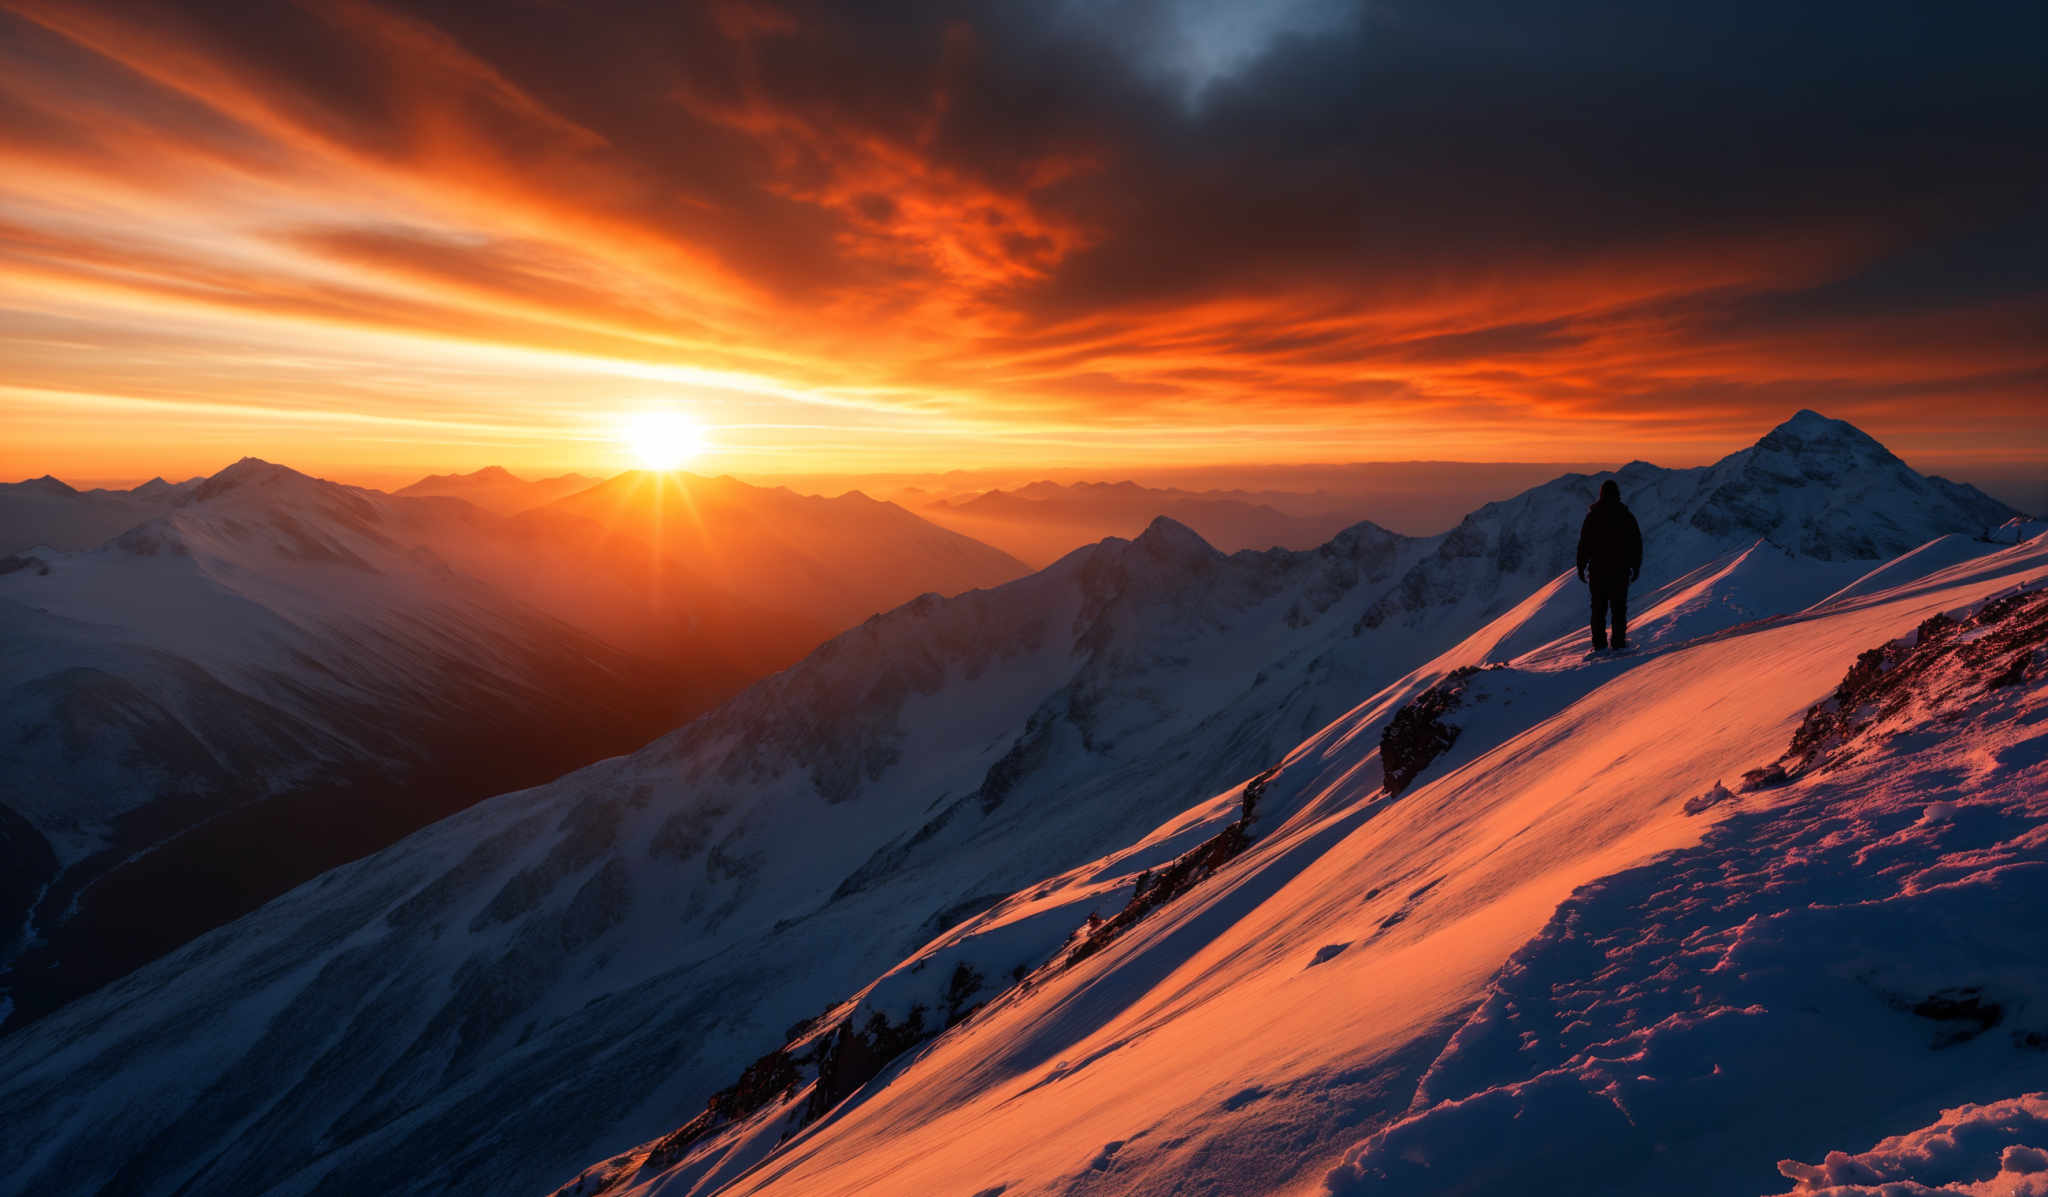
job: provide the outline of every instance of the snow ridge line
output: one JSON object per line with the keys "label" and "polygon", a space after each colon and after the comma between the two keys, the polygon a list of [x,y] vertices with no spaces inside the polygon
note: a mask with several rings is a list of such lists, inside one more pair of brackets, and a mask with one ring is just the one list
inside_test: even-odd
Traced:
{"label": "snow ridge line", "polygon": [[[1030,991],[1043,976],[1070,968],[1109,946],[1152,913],[1195,889],[1254,843],[1250,830],[1265,790],[1286,766],[1270,766],[1241,786],[1239,815],[1220,831],[1160,869],[1141,871],[1126,906],[1106,920],[1092,914],[1042,966],[1014,973],[1010,985],[986,999],[975,1001],[986,980],[965,961],[957,963],[947,986],[943,1023],[928,1030],[924,1004],[913,1005],[901,1021],[892,1021],[884,1010],[871,1009],[866,1023],[855,1029],[863,998],[858,994],[789,1029],[789,1042],[749,1064],[734,1083],[712,1095],[700,1115],[639,1151],[598,1164],[557,1192],[557,1197],[603,1197],[677,1165],[700,1143],[781,1103],[786,1107],[777,1148],[830,1115],[840,1104],[915,1049],[926,1047],[992,1004]],[[744,1170],[750,1173],[773,1160],[773,1150]]]}
{"label": "snow ridge line", "polygon": [[[1781,798],[1731,815],[1696,844],[1581,887],[1504,967],[1482,1002],[1427,1069],[1405,1116],[1358,1143],[1324,1179],[1337,1197],[1538,1191],[1719,1193],[1764,1191],[1772,1162],[1802,1193],[1934,1193],[1933,1188],[1876,1188],[1877,1181],[1955,1180],[1950,1160],[1914,1176],[1898,1139],[1878,1144],[1884,1172],[1832,1151],[1820,1167],[1796,1163],[1884,1121],[1920,1126],[1937,1109],[2021,1089],[2048,1050],[2048,936],[2036,914],[2048,897],[2048,597],[2038,590],[1991,599],[1961,619],[1944,614],[1865,654],[1794,735]],[[2003,1165],[2012,1174],[2032,1168],[2031,1144]],[[1869,1180],[1872,1189],[1827,1187],[1845,1180]]]}

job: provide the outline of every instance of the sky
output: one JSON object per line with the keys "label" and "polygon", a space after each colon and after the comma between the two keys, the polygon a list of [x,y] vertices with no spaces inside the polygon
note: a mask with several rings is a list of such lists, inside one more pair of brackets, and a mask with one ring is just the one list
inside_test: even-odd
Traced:
{"label": "sky", "polygon": [[0,477],[178,478],[254,454],[356,482],[497,463],[528,473],[631,465],[620,429],[651,410],[703,425],[702,469],[758,474],[1375,460],[1711,461],[1804,407],[1854,421],[1923,469],[2048,471],[2048,260],[2043,11],[2039,3],[1712,3],[1124,0],[920,3],[194,3],[0,0]]}

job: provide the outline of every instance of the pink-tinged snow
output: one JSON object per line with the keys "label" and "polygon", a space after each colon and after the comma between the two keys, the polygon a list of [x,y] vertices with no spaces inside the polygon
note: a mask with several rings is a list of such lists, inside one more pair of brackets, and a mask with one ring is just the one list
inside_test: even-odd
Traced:
{"label": "pink-tinged snow", "polygon": [[1868,1150],[1855,1153],[1831,1151],[1820,1165],[1808,1165],[1789,1159],[1778,1164],[1781,1174],[1798,1183],[1782,1197],[2043,1197],[2048,1194],[2048,1092],[2036,1092],[2009,1099],[1946,1109],[1928,1126],[1884,1139]]}
{"label": "pink-tinged snow", "polygon": [[2031,536],[2001,541],[1952,533],[1935,539],[1876,567],[1822,601],[1822,605],[1844,602],[1857,597],[1898,589],[1927,578],[1955,565],[1984,555],[1988,543],[2014,544]]}
{"label": "pink-tinged snow", "polygon": [[[1738,583],[1761,559],[1741,553],[1651,604],[1639,630],[1647,651],[1586,661],[1579,633],[1559,638],[1472,680],[1457,744],[1396,801],[1379,789],[1378,733],[1400,704],[1467,652],[1528,637],[1536,609],[1573,597],[1564,581],[1299,746],[1267,788],[1251,850],[1101,952],[1069,969],[1047,969],[881,1076],[776,1150],[789,1107],[772,1107],[659,1173],[614,1167],[615,1193],[1218,1193],[1342,1192],[1524,1192],[1545,1167],[1565,1170],[1567,1191],[1708,1190],[1711,1176],[1768,1188],[1778,1159],[1870,1138],[1871,1118],[1935,1111],[1929,1080],[1954,1089],[1991,1079],[2007,1094],[2048,1061],[1992,1036],[1933,1052],[1926,1024],[1873,995],[1932,995],[1999,959],[1997,982],[2030,1001],[2047,992],[2025,909],[2048,899],[2040,686],[2007,691],[2026,711],[1981,719],[1961,735],[1913,732],[1849,772],[1737,798],[1720,785],[1778,757],[1809,704],[1829,693],[1861,651],[1910,631],[1927,616],[2048,580],[2048,542],[2037,540],[1975,556],[1886,590],[1842,595],[1805,614],[1751,622],[1683,644],[1659,629],[1722,605],[1710,580]],[[869,990],[877,1009],[919,961],[974,960],[977,939],[1046,934],[1122,905],[1134,875],[1210,835],[1235,813],[1233,789],[1127,849],[1022,893],[950,932]],[[1806,995],[1833,1013],[1810,1018],[1776,1004]],[[1685,1130],[1722,1117],[1749,1120],[1740,1134]],[[1867,1059],[1857,1053],[1879,1025],[1890,1033]],[[1551,994],[1539,1010],[1517,1002],[1524,989]],[[1841,887],[1868,872],[1869,892]]]}
{"label": "pink-tinged snow", "polygon": [[[1514,959],[1426,1074],[1407,1118],[1367,1138],[1328,1178],[1335,1193],[1487,1193],[1517,1191],[1758,1193],[1785,1155],[1813,1155],[1875,1127],[1925,1119],[1944,1103],[2010,1092],[2048,1073],[2048,877],[2048,696],[2037,670],[2030,685],[1986,686],[2006,657],[1973,672],[1951,653],[1920,682],[1903,709],[1879,719],[1841,760],[1784,790],[1750,795],[1698,845],[1582,888]],[[1716,792],[1694,810],[1731,799]],[[1966,626],[1955,645],[1985,629]]]}

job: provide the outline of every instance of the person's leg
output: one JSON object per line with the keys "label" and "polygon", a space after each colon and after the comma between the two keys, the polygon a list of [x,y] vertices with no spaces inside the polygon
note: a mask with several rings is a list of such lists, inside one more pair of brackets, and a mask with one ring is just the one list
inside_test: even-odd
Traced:
{"label": "person's leg", "polygon": [[1600,579],[1596,576],[1588,578],[1591,609],[1591,637],[1592,647],[1596,650],[1603,650],[1607,647],[1606,620],[1607,597]]}
{"label": "person's leg", "polygon": [[1627,587],[1625,581],[1616,584],[1608,594],[1612,609],[1612,633],[1611,642],[1616,649],[1627,648]]}

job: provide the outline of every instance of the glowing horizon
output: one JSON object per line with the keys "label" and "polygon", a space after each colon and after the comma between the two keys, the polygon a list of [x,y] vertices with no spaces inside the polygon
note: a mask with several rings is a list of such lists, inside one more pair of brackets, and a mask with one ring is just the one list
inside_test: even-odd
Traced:
{"label": "glowing horizon", "polygon": [[[2008,279],[2025,242],[2024,118],[2001,113],[1998,69],[1974,93],[1931,75],[1844,80],[1806,125],[1775,113],[1776,85],[1746,79],[1729,102],[1787,129],[1752,161],[1703,139],[1685,155],[1628,141],[1628,112],[1604,129],[1555,132],[1569,169],[1529,155],[1527,132],[1496,112],[1452,142],[1373,124],[1374,112],[1414,103],[1463,130],[1472,113],[1399,78],[1400,57],[1451,35],[1330,12],[1164,33],[1115,21],[1020,31],[994,9],[920,31],[868,30],[800,5],[726,3],[647,27],[625,12],[569,37],[541,11],[503,17],[446,4],[430,15],[352,0],[308,4],[257,30],[182,9],[0,1],[0,478],[140,479],[207,473],[245,454],[353,482],[502,466],[527,476],[630,468],[617,413],[654,406],[685,409],[710,435],[690,469],[760,475],[1447,459],[1702,462],[1736,449],[1802,406],[1851,420],[1918,464],[2048,462],[2042,287]],[[1927,99],[1892,141],[1847,138],[1858,104],[1885,93]],[[1533,35],[1521,55],[1552,67],[1563,90],[1590,84]],[[1050,77],[1067,83],[1028,125],[1012,115]],[[1357,132],[1302,129],[1332,103],[1361,123]],[[1872,62],[1893,65],[1912,40],[1880,28]],[[1916,175],[1937,134],[1969,150]],[[1487,55],[1458,43],[1459,69],[1487,75]],[[1345,92],[1363,62],[1384,92]],[[1803,137],[1822,161],[1786,166]]]}

